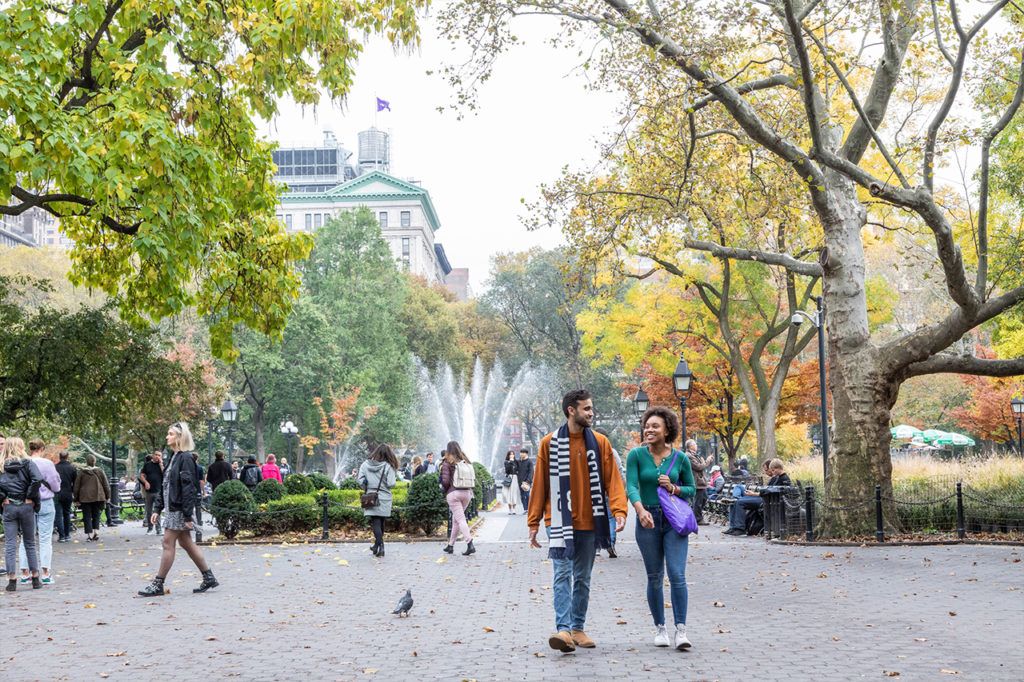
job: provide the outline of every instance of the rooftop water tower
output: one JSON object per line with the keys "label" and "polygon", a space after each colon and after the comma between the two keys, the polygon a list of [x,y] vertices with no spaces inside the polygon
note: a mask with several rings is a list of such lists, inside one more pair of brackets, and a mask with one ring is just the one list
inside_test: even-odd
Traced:
{"label": "rooftop water tower", "polygon": [[358,162],[362,172],[382,171],[386,173],[390,172],[390,142],[388,133],[372,127],[358,134]]}

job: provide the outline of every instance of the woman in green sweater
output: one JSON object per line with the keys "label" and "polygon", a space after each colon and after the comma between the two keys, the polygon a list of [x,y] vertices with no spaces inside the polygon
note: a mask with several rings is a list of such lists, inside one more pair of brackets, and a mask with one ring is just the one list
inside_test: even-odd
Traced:
{"label": "woman in green sweater", "polygon": [[642,424],[644,445],[630,451],[627,458],[627,495],[637,514],[636,541],[643,558],[647,575],[647,599],[656,630],[654,646],[669,646],[670,642],[665,623],[663,584],[666,566],[669,578],[671,598],[676,630],[674,640],[675,647],[680,650],[690,649],[691,644],[686,635],[687,592],[685,574],[689,538],[675,531],[663,514],[658,494],[659,486],[674,495],[692,500],[696,490],[689,461],[685,454],[671,446],[679,434],[679,423],[674,413],[663,407],[653,407],[644,414]]}

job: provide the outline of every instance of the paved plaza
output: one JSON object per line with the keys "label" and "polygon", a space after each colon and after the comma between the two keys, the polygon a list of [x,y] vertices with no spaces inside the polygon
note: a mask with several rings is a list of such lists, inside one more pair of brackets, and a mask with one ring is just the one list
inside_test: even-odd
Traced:
{"label": "paved plaza", "polygon": [[[56,584],[35,592],[24,586],[0,597],[5,632],[0,641],[0,677],[6,680],[174,679],[313,680],[703,680],[938,679],[1019,680],[1024,669],[1024,549],[1005,546],[814,548],[768,545],[760,538],[726,538],[712,525],[691,543],[688,567],[690,653],[655,648],[644,595],[645,573],[628,529],[621,539],[618,559],[599,558],[595,566],[588,629],[599,647],[566,656],[549,649],[545,640],[552,629],[551,569],[544,552],[527,548],[525,517],[494,512],[479,527],[478,553],[471,557],[442,555],[442,543],[389,543],[385,559],[372,558],[366,544],[212,546],[204,548],[223,586],[210,594],[192,595],[199,574],[181,551],[169,579],[171,595],[150,600],[134,596],[152,575],[159,559],[158,538],[140,533],[136,523],[105,535],[104,542],[55,545]],[[406,588],[411,588],[416,604],[407,620],[389,614]]]}

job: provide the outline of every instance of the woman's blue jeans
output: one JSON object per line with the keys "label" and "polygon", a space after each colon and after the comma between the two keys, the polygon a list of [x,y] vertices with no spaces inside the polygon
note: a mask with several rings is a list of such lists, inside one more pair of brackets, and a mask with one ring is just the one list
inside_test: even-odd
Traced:
{"label": "woman's blue jeans", "polygon": [[684,536],[675,531],[664,516],[660,506],[650,506],[646,509],[651,513],[654,523],[653,528],[648,529],[637,523],[635,537],[645,565],[647,576],[647,600],[655,626],[665,625],[663,584],[666,567],[668,572],[673,613],[676,625],[685,625],[686,621],[688,595],[685,576],[685,572],[688,550],[688,536]]}

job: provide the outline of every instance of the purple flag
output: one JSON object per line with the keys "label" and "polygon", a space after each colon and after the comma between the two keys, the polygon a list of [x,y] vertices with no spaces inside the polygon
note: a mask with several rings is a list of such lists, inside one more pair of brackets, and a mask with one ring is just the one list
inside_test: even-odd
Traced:
{"label": "purple flag", "polygon": [[378,97],[376,99],[377,107],[377,111],[379,112],[386,109],[390,112],[391,111],[389,102]]}

